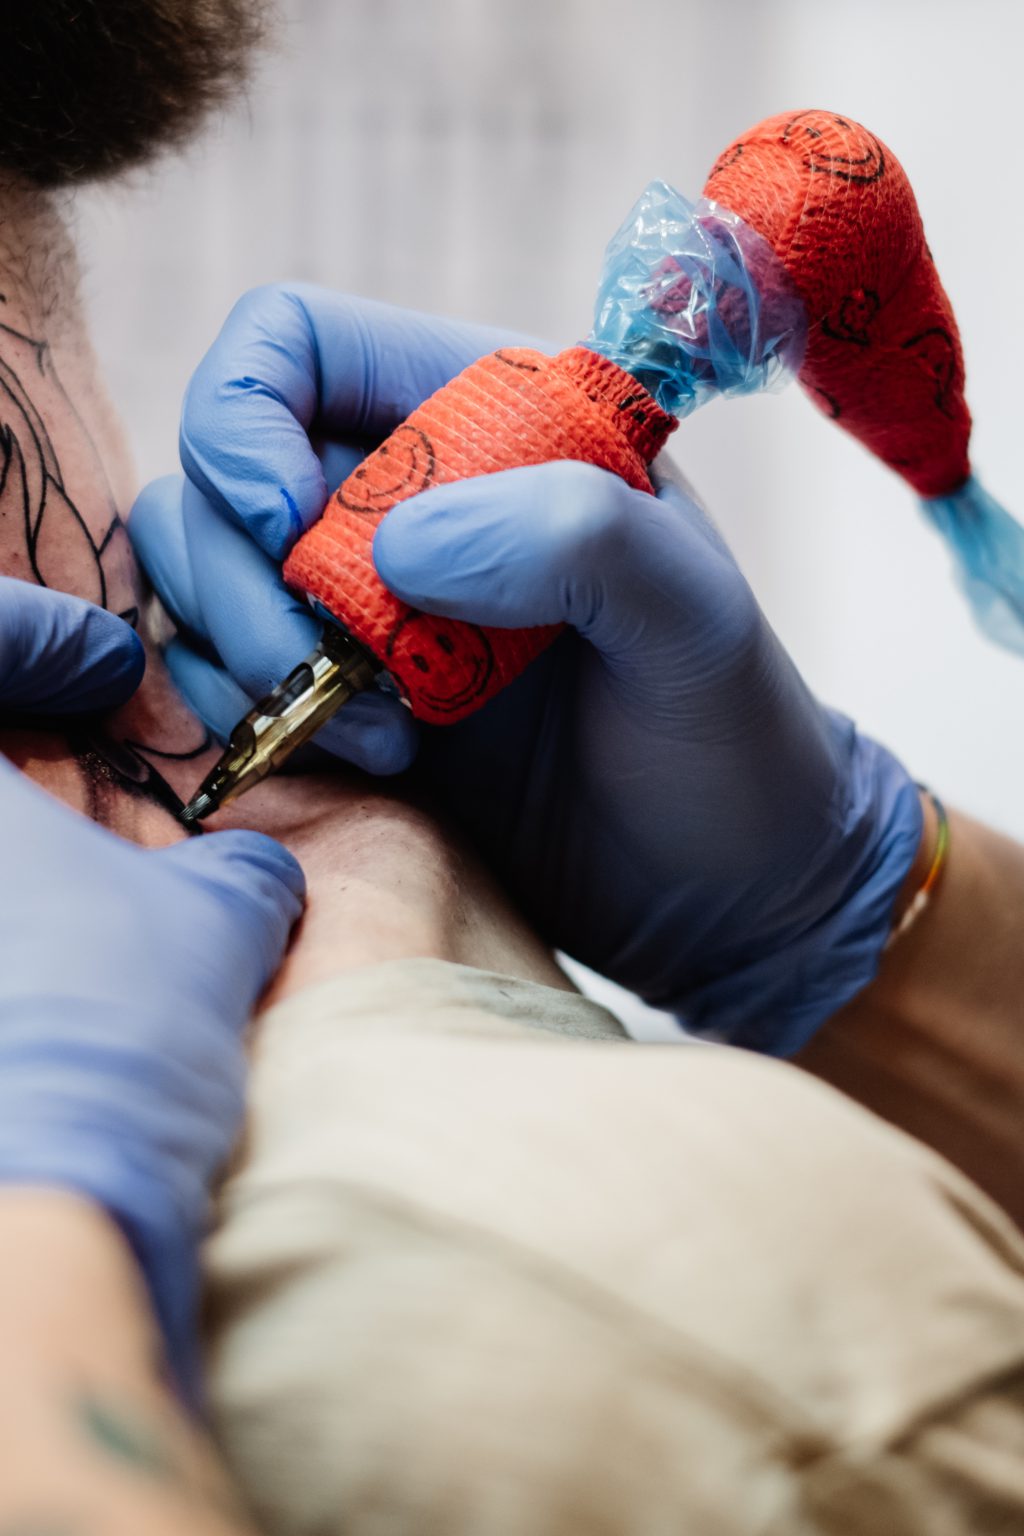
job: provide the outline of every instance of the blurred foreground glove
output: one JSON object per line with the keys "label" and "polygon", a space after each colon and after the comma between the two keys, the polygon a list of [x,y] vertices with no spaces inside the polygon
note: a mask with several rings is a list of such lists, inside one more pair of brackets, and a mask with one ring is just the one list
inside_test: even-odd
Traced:
{"label": "blurred foreground glove", "polygon": [[[592,467],[566,462],[519,469],[430,490],[395,507],[378,530],[373,550],[379,573],[396,595],[424,610],[488,625],[519,626],[564,621],[573,628],[501,696],[455,727],[420,729],[419,770],[467,830],[547,940],[710,1035],[780,1054],[793,1052],[875,973],[897,894],[917,850],[923,823],[916,789],[893,757],[814,701],[766,621],[727,548],[689,494],[670,482],[649,496]],[[370,446],[473,357],[495,345],[496,337],[310,289],[269,289],[243,298],[192,381],[184,410],[181,453],[189,480],[159,482],[137,504],[129,530],[167,606],[197,643],[172,647],[171,665],[192,703],[223,737],[266,681],[267,631],[277,633],[289,602],[277,567],[294,538],[321,512],[328,484],[305,432],[315,427],[350,445],[333,482],[355,463],[354,441]],[[274,675],[283,675],[315,637],[317,622],[301,614],[308,631],[274,660]],[[396,735],[391,765],[405,760],[406,746]]]}
{"label": "blurred foreground glove", "polygon": [[[5,852],[0,890],[0,1183],[69,1188],[95,1200],[121,1225],[144,1271],[179,1381],[191,1397],[196,1395],[195,1310],[198,1293],[197,1246],[205,1230],[208,1184],[231,1150],[242,1116],[244,1062],[240,1036],[253,1006],[276,967],[303,899],[303,877],[291,855],[269,838],[245,832],[220,833],[158,851],[140,851],[59,804],[0,757],[0,805]],[[119,619],[74,598],[11,580],[0,580],[0,725],[7,711],[79,712],[116,706],[135,690],[145,662],[137,636]]]}

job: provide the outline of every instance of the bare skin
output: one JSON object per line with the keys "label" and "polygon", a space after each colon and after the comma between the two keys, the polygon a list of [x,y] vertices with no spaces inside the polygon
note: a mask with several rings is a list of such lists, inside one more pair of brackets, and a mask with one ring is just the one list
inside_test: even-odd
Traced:
{"label": "bare skin", "polygon": [[827,1023],[799,1058],[799,1064],[942,1153],[971,1177],[1024,1227],[1024,943],[1024,850],[1016,843],[954,812],[947,868],[932,901],[917,923],[885,954],[876,982]]}

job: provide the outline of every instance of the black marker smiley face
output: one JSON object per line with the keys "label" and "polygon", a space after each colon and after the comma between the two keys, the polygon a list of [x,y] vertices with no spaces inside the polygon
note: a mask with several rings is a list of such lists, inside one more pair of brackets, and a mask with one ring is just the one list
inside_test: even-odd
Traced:
{"label": "black marker smiley face", "polygon": [[744,154],[745,144],[741,141],[737,141],[728,147],[717,159],[707,178],[709,182],[715,177],[731,166]]}
{"label": "black marker smiley face", "polygon": [[400,678],[413,700],[426,706],[429,712],[448,715],[466,713],[485,693],[494,673],[495,657],[487,636],[478,626],[427,614],[411,608],[397,623],[387,640],[384,655],[395,675]]}
{"label": "black marker smiley face", "polygon": [[496,360],[509,367],[523,371],[536,373],[540,371],[540,365],[527,356],[516,356],[507,349],[497,349],[493,355]]}
{"label": "black marker smiley face", "polygon": [[347,509],[362,513],[384,513],[397,503],[427,488],[433,482],[436,466],[433,446],[428,436],[417,427],[404,423],[350,475],[337,492],[337,500]]}
{"label": "black marker smiley face", "polygon": [[823,331],[834,339],[853,343],[863,347],[870,346],[870,327],[881,306],[879,295],[873,290],[858,289],[842,298],[835,312],[821,323]]}
{"label": "black marker smiley face", "polygon": [[881,145],[865,128],[831,113],[809,110],[794,117],[787,124],[782,136],[782,141],[803,155],[805,164],[812,173],[829,175],[852,183],[867,184],[878,180],[884,175],[886,168],[885,156]]}
{"label": "black marker smiley face", "polygon": [[954,415],[951,398],[957,379],[957,355],[955,343],[949,333],[941,327],[932,327],[902,343],[903,349],[920,364],[929,377],[932,385],[932,397],[937,408],[944,414],[950,417]]}

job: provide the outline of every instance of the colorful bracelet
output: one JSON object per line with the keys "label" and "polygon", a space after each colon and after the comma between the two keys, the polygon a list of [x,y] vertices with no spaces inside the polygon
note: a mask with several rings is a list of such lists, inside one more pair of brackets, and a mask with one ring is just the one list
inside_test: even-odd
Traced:
{"label": "colorful bracelet", "polygon": [[930,868],[920,888],[891,932],[884,947],[886,951],[914,925],[928,906],[938,884],[947,861],[950,843],[950,828],[948,816],[943,804],[936,794],[927,786],[919,784],[918,789],[930,799],[938,819],[938,826],[935,850]]}

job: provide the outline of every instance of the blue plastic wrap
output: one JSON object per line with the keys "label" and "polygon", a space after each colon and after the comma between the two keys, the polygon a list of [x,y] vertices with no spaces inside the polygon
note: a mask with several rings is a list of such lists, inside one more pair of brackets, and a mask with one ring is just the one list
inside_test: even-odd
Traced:
{"label": "blue plastic wrap", "polygon": [[781,386],[800,369],[807,332],[805,309],[779,259],[766,241],[738,217],[705,198],[693,205],[664,181],[652,181],[607,247],[592,330],[584,345],[608,357],[632,374],[668,413],[682,418],[715,395],[740,395]]}
{"label": "blue plastic wrap", "polygon": [[1024,529],[972,476],[956,494],[921,501],[926,517],[942,535],[953,555],[958,582],[967,598],[979,627],[995,642],[1024,654]]}

